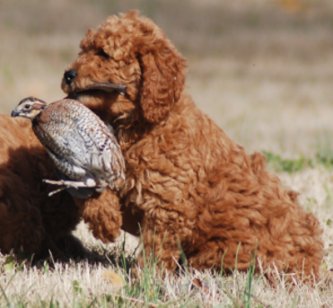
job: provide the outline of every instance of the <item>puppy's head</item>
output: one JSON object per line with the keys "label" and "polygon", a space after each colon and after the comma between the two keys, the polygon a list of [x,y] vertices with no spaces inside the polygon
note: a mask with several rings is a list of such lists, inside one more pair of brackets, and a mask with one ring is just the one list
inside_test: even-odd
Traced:
{"label": "puppy's head", "polygon": [[76,60],[66,69],[62,82],[62,89],[71,96],[75,96],[89,107],[114,124],[119,120],[140,119],[152,124],[160,122],[167,117],[170,111],[179,98],[184,86],[184,75],[185,61],[158,27],[149,19],[141,16],[136,12],[131,12],[118,16],[111,16],[95,31],[89,30],[80,45],[81,50]]}

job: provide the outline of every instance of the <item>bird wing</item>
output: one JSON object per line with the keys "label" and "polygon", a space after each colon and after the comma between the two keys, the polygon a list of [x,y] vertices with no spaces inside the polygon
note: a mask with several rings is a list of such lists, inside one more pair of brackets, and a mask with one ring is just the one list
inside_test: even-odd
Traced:
{"label": "bird wing", "polygon": [[77,123],[77,131],[84,142],[88,154],[84,166],[91,172],[98,175],[108,182],[112,182],[119,177],[124,177],[125,163],[119,146],[115,137],[103,122],[94,114],[89,111],[90,117],[90,121],[87,123],[79,119]]}
{"label": "bird wing", "polygon": [[59,170],[70,178],[81,178],[86,174],[85,165],[86,161],[85,157],[87,150],[85,145],[79,134],[76,131],[75,127],[69,127],[65,122],[59,121],[52,122],[45,125],[39,125],[33,128],[39,139],[49,153]]}
{"label": "bird wing", "polygon": [[117,178],[124,178],[125,163],[119,146],[115,137],[100,118],[81,104],[75,101],[70,101],[52,109],[52,113],[44,124],[39,125],[40,135],[43,135],[41,140],[45,147],[61,160],[63,160],[62,163],[68,163],[83,169],[99,178],[103,179],[110,184]]}

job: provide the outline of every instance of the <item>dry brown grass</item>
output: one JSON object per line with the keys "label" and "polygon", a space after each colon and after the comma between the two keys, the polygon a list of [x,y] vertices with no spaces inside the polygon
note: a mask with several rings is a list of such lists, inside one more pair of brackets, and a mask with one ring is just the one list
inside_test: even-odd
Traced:
{"label": "dry brown grass", "polygon": [[[250,150],[267,150],[289,158],[301,155],[311,158],[318,152],[333,153],[332,137],[333,133],[333,86],[333,42],[332,38],[333,22],[332,0],[299,0],[301,7],[295,11],[283,6],[289,1],[271,0],[231,1],[224,4],[217,0],[203,1],[194,0],[180,1],[83,1],[0,0],[0,111],[7,113],[23,96],[34,95],[51,101],[63,96],[59,86],[62,73],[77,53],[79,41],[88,27],[98,25],[107,15],[129,8],[137,7],[157,21],[187,57],[189,66],[187,88],[201,108],[207,113],[236,140]],[[187,273],[163,280],[151,271],[143,274],[139,282],[132,281],[122,268],[112,265],[56,264],[54,270],[47,266],[36,268],[17,264],[8,256],[0,256],[0,306],[18,305],[39,306],[52,305],[81,306],[106,306],[110,305],[139,306],[143,303],[162,304],[173,306],[201,305],[206,306],[246,306],[244,291],[248,283],[246,274],[236,273],[230,277],[209,273]],[[333,170],[315,165],[295,173],[280,173],[283,182],[301,193],[301,203],[308,210],[315,212],[323,225],[326,254],[322,269],[325,274],[333,265]],[[254,278],[250,299],[253,306],[310,307],[330,307],[333,303],[333,284],[323,280],[313,288],[300,285],[290,291],[283,281],[275,288],[270,287],[261,275]],[[89,248],[109,254],[122,252],[122,240],[115,246],[105,245],[95,240],[81,223],[76,233]],[[110,276],[110,270],[121,276],[125,281],[121,288]],[[136,240],[127,240],[127,253],[135,248]],[[198,276],[203,284],[201,288],[193,287],[192,282]]]}

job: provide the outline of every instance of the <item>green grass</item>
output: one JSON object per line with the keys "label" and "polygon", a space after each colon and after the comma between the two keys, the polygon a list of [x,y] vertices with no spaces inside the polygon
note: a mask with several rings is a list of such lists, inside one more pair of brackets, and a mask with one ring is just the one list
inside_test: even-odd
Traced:
{"label": "green grass", "polygon": [[291,159],[283,158],[281,155],[272,153],[273,152],[266,152],[265,150],[264,154],[268,163],[272,169],[279,172],[283,172],[292,173],[304,170],[306,168],[313,167],[314,163],[313,159],[309,159],[304,157],[300,157],[295,159]]}
{"label": "green grass", "polygon": [[253,258],[251,265],[248,270],[247,275],[245,289],[244,288],[243,302],[244,308],[250,308],[251,306],[251,292],[253,284],[254,275],[255,267],[255,259]]}
{"label": "green grass", "polygon": [[281,155],[266,151],[263,152],[270,167],[274,170],[278,172],[286,172],[291,174],[293,173],[302,171],[308,168],[314,168],[318,166],[323,166],[324,168],[331,169],[333,168],[333,151],[327,150],[322,151],[318,151],[316,155],[312,158],[308,158],[303,156],[299,156],[298,158],[292,159],[282,157]]}

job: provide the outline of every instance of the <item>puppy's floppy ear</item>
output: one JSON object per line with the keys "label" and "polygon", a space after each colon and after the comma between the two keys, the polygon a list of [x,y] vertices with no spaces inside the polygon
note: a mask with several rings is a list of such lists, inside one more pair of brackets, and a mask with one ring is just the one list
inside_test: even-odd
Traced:
{"label": "puppy's floppy ear", "polygon": [[185,61],[177,51],[165,37],[152,42],[147,46],[147,42],[143,42],[141,46],[145,46],[138,50],[138,56],[141,68],[142,80],[142,84],[140,102],[144,118],[151,123],[158,123],[166,117],[174,104],[179,98],[183,90],[185,75],[184,77]]}

